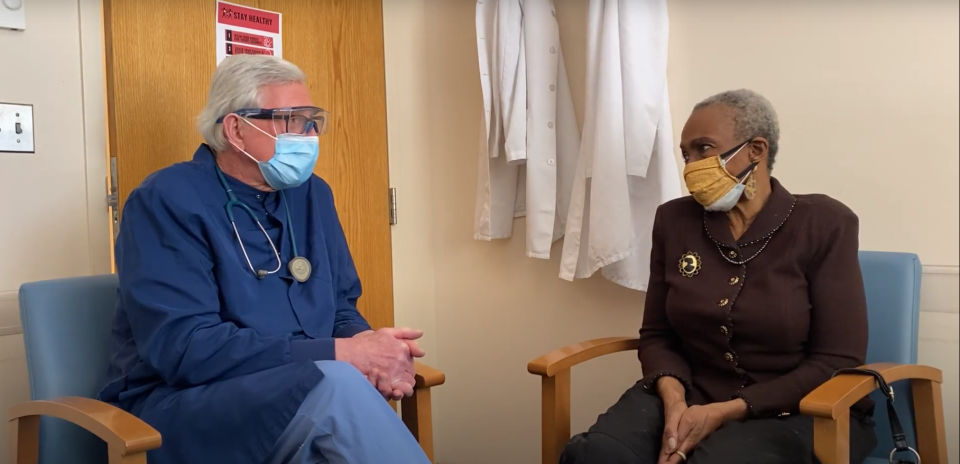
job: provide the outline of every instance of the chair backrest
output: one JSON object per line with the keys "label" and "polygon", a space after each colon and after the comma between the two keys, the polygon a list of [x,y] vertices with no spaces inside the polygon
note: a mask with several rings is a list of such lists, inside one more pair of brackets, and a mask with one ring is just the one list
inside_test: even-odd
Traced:
{"label": "chair backrest", "polygon": [[[111,329],[117,295],[117,276],[112,274],[28,283],[21,286],[19,295],[21,320],[29,377],[31,400],[41,400],[64,396],[78,396],[94,398],[103,386],[110,358]],[[55,418],[43,417],[41,421],[40,464],[74,463],[79,464],[107,463],[106,446],[99,438],[68,422]]]}
{"label": "chair backrest", "polygon": [[[918,255],[905,253],[861,251],[859,257],[865,287],[869,317],[869,340],[867,363],[890,362],[905,364],[917,364],[918,354],[919,310],[922,268]],[[890,450],[894,449],[885,402],[885,397],[877,391],[870,396],[878,403],[874,416],[879,444],[870,456],[887,460]],[[909,382],[904,381],[892,384],[896,394],[895,407],[906,432],[909,443],[916,446],[912,398]]]}

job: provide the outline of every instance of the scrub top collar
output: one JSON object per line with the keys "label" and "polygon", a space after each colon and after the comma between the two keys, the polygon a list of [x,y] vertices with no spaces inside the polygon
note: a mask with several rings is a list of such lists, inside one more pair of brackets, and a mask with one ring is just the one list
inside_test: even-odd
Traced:
{"label": "scrub top collar", "polygon": [[[278,195],[278,191],[262,191],[244,183],[232,177],[224,171],[225,179],[239,199],[246,202],[257,202],[261,203],[275,200]],[[210,147],[204,143],[196,150],[193,160],[201,165],[208,176],[219,185],[216,172],[216,157]]]}

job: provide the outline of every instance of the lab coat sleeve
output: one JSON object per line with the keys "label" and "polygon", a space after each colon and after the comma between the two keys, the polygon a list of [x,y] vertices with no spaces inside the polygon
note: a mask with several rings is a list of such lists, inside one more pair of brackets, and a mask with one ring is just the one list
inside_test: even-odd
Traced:
{"label": "lab coat sleeve", "polygon": [[671,324],[665,311],[668,288],[665,278],[665,259],[663,249],[663,227],[661,217],[661,208],[658,208],[654,220],[650,258],[650,278],[646,295],[638,352],[644,377],[642,381],[646,389],[652,393],[656,392],[656,383],[661,377],[668,376],[678,379],[684,386],[687,396],[691,391],[691,378],[690,367],[682,353],[681,341]]}
{"label": "lab coat sleeve", "polygon": [[520,0],[499,0],[498,5],[498,29],[497,40],[498,52],[497,57],[500,63],[498,80],[501,113],[504,136],[504,149],[508,162],[523,164],[527,158],[527,82],[525,49],[523,27],[524,19]]}
{"label": "lab coat sleeve", "polygon": [[622,110],[624,127],[629,129],[624,132],[624,144],[627,174],[632,176],[647,177],[651,158],[655,156],[657,131],[663,110],[666,79],[669,31],[669,24],[666,0],[619,0],[619,55],[622,85]]}
{"label": "lab coat sleeve", "polygon": [[[119,279],[119,298],[126,311],[141,359],[157,371],[167,384],[183,388],[248,374],[280,366],[297,360],[291,353],[292,334],[265,335],[221,319],[217,283],[214,277],[213,262],[203,229],[203,213],[195,206],[182,204],[162,194],[164,189],[158,186],[143,186],[134,190],[126,202],[116,247],[117,270]],[[333,342],[330,338],[326,343],[325,357],[333,357]]]}

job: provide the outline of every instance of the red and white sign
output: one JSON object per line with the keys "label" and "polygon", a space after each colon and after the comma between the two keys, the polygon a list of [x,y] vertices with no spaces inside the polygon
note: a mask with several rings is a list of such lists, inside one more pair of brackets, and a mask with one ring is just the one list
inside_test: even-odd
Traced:
{"label": "red and white sign", "polygon": [[235,43],[260,47],[269,49],[273,49],[273,38],[260,35],[226,29],[225,40],[229,43]]}
{"label": "red and white sign", "polygon": [[227,43],[226,48],[227,56],[234,55],[273,55],[273,50],[269,50],[265,48],[255,47],[250,47],[243,45],[232,43]]}
{"label": "red and white sign", "polygon": [[280,13],[238,5],[222,1],[217,1],[216,34],[217,65],[219,65],[227,56],[243,54],[256,54],[282,56],[282,17]]}

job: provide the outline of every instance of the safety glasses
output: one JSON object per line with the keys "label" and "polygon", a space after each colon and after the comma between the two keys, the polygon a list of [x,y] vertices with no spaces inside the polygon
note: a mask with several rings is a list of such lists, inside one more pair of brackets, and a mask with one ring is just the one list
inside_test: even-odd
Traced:
{"label": "safety glasses", "polygon": [[[246,108],[238,110],[232,113],[244,118],[272,121],[275,134],[288,134],[307,135],[315,131],[318,136],[326,133],[329,113],[321,108],[303,106],[305,107],[273,108],[266,109],[260,108]],[[222,123],[225,116],[221,116],[216,122]]]}

